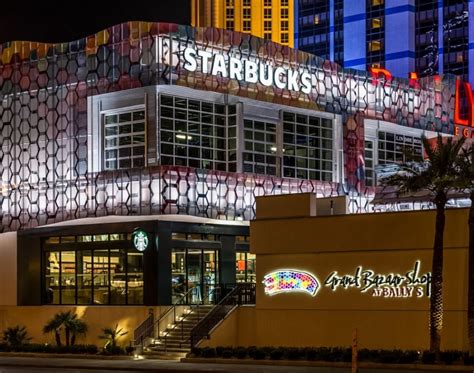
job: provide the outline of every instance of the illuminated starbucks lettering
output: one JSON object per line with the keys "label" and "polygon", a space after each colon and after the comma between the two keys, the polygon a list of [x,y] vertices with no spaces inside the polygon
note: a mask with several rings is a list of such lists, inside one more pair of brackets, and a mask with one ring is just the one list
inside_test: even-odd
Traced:
{"label": "illuminated starbucks lettering", "polygon": [[265,86],[275,86],[280,89],[286,89],[307,94],[311,92],[313,84],[316,80],[315,76],[304,69],[298,70],[282,66],[275,66],[258,60],[254,61],[242,58],[229,57],[218,53],[214,54],[210,52],[202,50],[197,50],[189,47],[184,50],[183,56],[184,58],[184,69],[191,72],[197,71],[200,65],[200,72],[204,74],[209,74],[251,83],[259,83]]}

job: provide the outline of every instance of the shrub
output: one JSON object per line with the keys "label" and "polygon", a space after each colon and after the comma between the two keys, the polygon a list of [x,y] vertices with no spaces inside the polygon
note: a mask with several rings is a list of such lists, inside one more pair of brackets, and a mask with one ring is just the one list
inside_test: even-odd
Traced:
{"label": "shrub", "polygon": [[419,355],[418,351],[411,350],[407,350],[407,351],[402,352],[398,362],[402,364],[410,364],[414,363],[418,361],[420,356]]}
{"label": "shrub", "polygon": [[222,357],[227,359],[232,358],[233,354],[233,350],[231,349],[225,349],[222,353]]}
{"label": "shrub", "polygon": [[463,354],[460,351],[448,350],[447,351],[441,352],[440,358],[442,362],[448,365],[449,365],[459,360],[461,360]]}
{"label": "shrub", "polygon": [[254,358],[256,360],[262,360],[266,358],[266,353],[264,349],[265,348],[257,348],[255,349]]}
{"label": "shrub", "polygon": [[283,358],[284,354],[283,350],[280,348],[279,348],[272,350],[270,353],[270,359],[273,360],[279,360]]}
{"label": "shrub", "polygon": [[125,350],[122,347],[118,346],[113,346],[110,344],[103,348],[103,349],[102,353],[105,355],[123,355],[125,354]]}
{"label": "shrub", "polygon": [[285,356],[289,359],[287,360],[299,360],[301,357],[302,356],[301,349],[297,348],[289,348],[287,351],[287,355]]}
{"label": "shrub", "polygon": [[318,354],[317,350],[313,348],[306,348],[305,351],[305,356],[306,360],[312,361],[317,360]]}
{"label": "shrub", "polygon": [[425,364],[434,364],[436,359],[436,354],[432,352],[428,351],[424,351],[422,354],[421,359],[422,363]]}
{"label": "shrub", "polygon": [[256,346],[251,346],[247,348],[248,356],[251,358],[255,359],[255,355],[257,348]]}
{"label": "shrub", "polygon": [[247,357],[247,349],[242,347],[239,347],[234,350],[234,355],[239,359],[243,359]]}
{"label": "shrub", "polygon": [[210,347],[206,347],[202,349],[201,356],[204,358],[212,358],[216,357],[216,350],[213,348]]}
{"label": "shrub", "polygon": [[191,350],[191,354],[196,357],[200,357],[202,353],[202,349],[197,347],[193,347]]}
{"label": "shrub", "polygon": [[14,327],[10,327],[4,330],[3,335],[3,339],[5,343],[11,346],[18,346],[23,345],[29,342],[32,338],[28,336],[28,334],[25,326],[22,326],[18,325]]}
{"label": "shrub", "polygon": [[223,353],[226,349],[229,349],[226,347],[219,346],[215,348],[215,353],[217,357],[222,357]]}
{"label": "shrub", "polygon": [[467,351],[463,356],[463,360],[465,365],[474,365],[474,356],[470,356],[470,355]]}

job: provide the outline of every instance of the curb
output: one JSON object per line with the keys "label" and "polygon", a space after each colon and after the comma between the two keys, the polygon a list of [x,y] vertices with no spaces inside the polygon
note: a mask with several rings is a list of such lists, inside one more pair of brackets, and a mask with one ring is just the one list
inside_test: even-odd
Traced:
{"label": "curb", "polygon": [[[179,361],[186,363],[222,364],[254,365],[271,366],[317,367],[338,368],[351,368],[351,363],[341,362],[302,361],[278,360],[264,360],[242,359],[207,358],[183,358]],[[388,364],[378,363],[362,362],[358,364],[358,368],[373,369],[399,369],[408,370],[431,371],[462,372],[474,372],[474,366],[460,365],[440,365],[418,364]]]}
{"label": "curb", "polygon": [[37,353],[17,352],[19,353],[11,352],[0,352],[0,359],[3,357],[15,357],[38,358],[46,358],[69,359],[75,359],[98,360],[115,360],[122,361],[127,360],[134,361],[133,357],[129,356],[110,356],[106,355],[86,354],[64,354],[42,353]]}

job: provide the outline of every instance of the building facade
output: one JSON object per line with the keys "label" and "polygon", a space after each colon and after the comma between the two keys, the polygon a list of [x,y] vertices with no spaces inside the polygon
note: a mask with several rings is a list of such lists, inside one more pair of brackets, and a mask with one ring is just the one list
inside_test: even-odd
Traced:
{"label": "building facade", "polygon": [[201,27],[213,27],[246,33],[262,38],[268,39],[278,43],[292,47],[294,46],[294,0],[191,0],[191,25]]}
{"label": "building facade", "polygon": [[55,45],[14,41],[0,46],[1,230],[16,238],[4,251],[6,268],[15,274],[17,291],[9,290],[2,302],[9,305],[50,306],[120,305],[126,307],[169,305],[186,293],[188,303],[204,303],[219,284],[255,281],[255,259],[248,249],[248,221],[255,217],[255,201],[258,196],[309,192],[319,197],[343,197],[343,212],[373,212],[370,202],[376,186],[376,166],[389,166],[406,161],[406,148],[411,149],[415,160],[423,159],[421,137],[469,135],[472,111],[464,84],[450,76],[420,79],[415,82],[405,79],[377,79],[363,71],[345,70],[329,61],[250,34],[226,30],[166,24],[131,22],[118,25],[77,41]]}
{"label": "building facade", "polygon": [[295,20],[295,46],[302,50],[329,58],[347,68],[364,69],[368,70],[373,67],[386,69],[396,76],[408,78],[413,71],[420,77],[441,74],[453,74],[472,84],[474,80],[474,73],[469,65],[472,50],[473,20],[468,17],[474,10],[471,2],[464,0],[443,1],[425,0],[405,0],[401,1],[383,0],[352,1],[332,0],[299,0]]}

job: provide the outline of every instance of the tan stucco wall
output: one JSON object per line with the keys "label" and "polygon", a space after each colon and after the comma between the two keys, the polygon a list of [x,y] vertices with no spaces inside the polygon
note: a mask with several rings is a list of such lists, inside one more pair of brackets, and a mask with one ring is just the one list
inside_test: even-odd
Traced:
{"label": "tan stucco wall", "polygon": [[[426,349],[429,345],[428,328],[429,298],[378,298],[354,288],[332,290],[323,284],[330,272],[337,271],[341,275],[354,273],[358,265],[381,274],[397,273],[404,274],[413,268],[415,261],[421,260],[421,273],[430,272],[435,218],[435,211],[278,219],[258,219],[258,204],[257,200],[257,220],[251,222],[251,251],[257,254],[257,305],[253,308],[242,308],[235,312],[235,321],[232,317],[222,323],[218,338],[217,330],[212,336],[210,344],[290,346],[350,346],[353,329],[358,327],[359,347],[376,348]],[[446,211],[444,286],[444,324],[441,348],[467,350],[466,300],[467,294],[467,209]],[[296,269],[310,272],[317,276],[321,287],[315,297],[302,293],[286,293],[270,296],[264,293],[263,277],[267,274],[281,269]],[[225,334],[234,334],[237,328],[237,337],[225,339]],[[267,203],[265,216],[272,215]]]}
{"label": "tan stucco wall", "polygon": [[[119,340],[121,346],[126,346],[133,337],[134,329],[147,318],[148,313],[151,308],[143,306],[79,306],[75,307],[55,306],[11,307],[0,307],[0,308],[0,331],[2,331],[7,327],[18,325],[25,325],[30,336],[33,337],[32,343],[55,343],[53,334],[43,334],[42,329],[46,322],[54,316],[57,312],[71,310],[76,312],[78,316],[87,323],[89,330],[85,338],[80,336],[76,343],[83,344],[95,344],[102,347],[105,342],[97,337],[102,334],[101,328],[110,327],[114,328],[117,323],[121,328],[129,332]],[[163,310],[158,307],[153,307],[154,314],[159,315]]]}
{"label": "tan stucco wall", "polygon": [[17,304],[17,236],[16,232],[10,232],[6,233],[0,234],[0,305],[4,305],[13,306]]}

